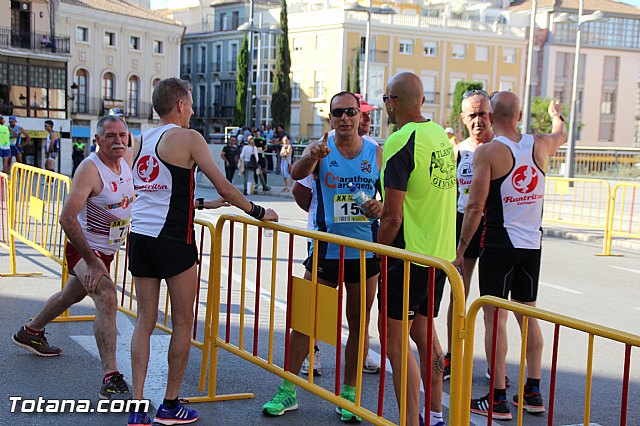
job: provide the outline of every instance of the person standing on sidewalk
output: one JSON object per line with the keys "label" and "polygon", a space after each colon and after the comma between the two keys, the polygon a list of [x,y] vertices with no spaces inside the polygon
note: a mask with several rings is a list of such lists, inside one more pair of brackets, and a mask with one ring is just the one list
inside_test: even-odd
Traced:
{"label": "person standing on sidewalk", "polygon": [[62,290],[51,297],[38,314],[15,334],[12,339],[13,343],[40,356],[47,357],[59,355],[63,350],[49,344],[45,336],[45,326],[73,305],[84,299],[87,295],[93,299],[96,307],[96,316],[94,324],[94,334],[105,374],[99,396],[103,399],[131,399],[131,393],[118,368],[116,360],[116,318],[117,296],[115,286],[109,275],[109,268],[115,254],[126,239],[134,196],[133,179],[131,171],[132,155],[126,144],[128,131],[125,122],[118,117],[106,116],[99,120],[95,136],[100,149],[97,153],[93,153],[78,169],[60,217],[60,222],[68,239],[65,254],[70,276]]}
{"label": "person standing on sidewalk", "polygon": [[11,173],[10,172],[10,168],[12,159],[10,144],[11,134],[9,128],[5,123],[5,118],[2,116],[0,116],[0,157],[2,160],[2,171],[7,174]]}
{"label": "person standing on sidewalk", "polygon": [[23,162],[22,151],[22,147],[23,137],[28,145],[31,141],[30,137],[24,128],[20,127],[17,122],[17,118],[14,116],[10,116],[9,119],[10,143],[11,154],[16,158],[16,162],[21,163]]}
{"label": "person standing on sidewalk", "polygon": [[284,185],[283,192],[290,192],[290,176],[292,165],[292,159],[293,149],[290,143],[288,136],[285,136],[282,140],[283,144],[279,154],[280,158],[281,174],[284,179]]}
{"label": "person standing on sidewalk", "polygon": [[[315,230],[356,238],[371,242],[372,238],[370,219],[379,217],[381,206],[379,201],[373,199],[381,162],[381,148],[365,142],[358,135],[360,116],[359,102],[353,93],[344,91],[334,95],[330,101],[330,121],[336,133],[331,138],[327,133],[323,139],[309,144],[298,161],[293,166],[292,177],[297,180],[313,174],[316,193],[313,208]],[[359,325],[361,320],[365,323],[364,356],[368,350],[368,326],[379,273],[379,266],[372,253],[367,253],[366,265],[365,318],[360,317],[360,251],[346,247],[344,251],[344,279],[346,290],[346,314],[349,330],[345,351],[344,381],[340,397],[355,402],[358,359]],[[304,263],[306,270],[304,278],[311,281],[311,270],[316,266],[318,271],[318,284],[337,287],[339,279],[339,245],[323,242],[311,245],[309,256]],[[298,408],[295,386],[290,382],[283,380],[272,400],[262,406],[264,415],[278,416]],[[308,353],[309,336],[292,329],[290,336],[290,348],[289,371],[297,375]],[[355,201],[340,202],[351,194],[346,182],[356,183],[370,198],[359,209]],[[361,421],[360,417],[345,409],[337,408],[343,422]],[[317,250],[318,264],[313,266],[313,253]]]}
{"label": "person standing on sidewalk", "polygon": [[237,146],[236,147],[237,140],[235,135],[231,135],[227,144],[222,150],[220,156],[225,163],[225,167],[226,177],[228,181],[232,183],[236,171],[238,167],[239,154],[239,150]]}
{"label": "person standing on sidewalk", "polygon": [[[451,261],[455,258],[455,207],[456,187],[453,149],[442,127],[422,116],[421,110],[424,99],[422,82],[416,74],[404,72],[396,75],[389,81],[383,98],[389,120],[399,128],[384,143],[383,165],[381,173],[383,206],[378,242],[410,251]],[[408,326],[410,336],[418,348],[420,363],[419,367],[411,349],[407,355],[407,397],[406,402],[407,426],[420,425],[420,390],[421,372],[432,369],[431,382],[422,384],[431,388],[430,415],[429,422],[430,426],[445,426],[442,416],[442,391],[444,358],[434,323],[432,343],[428,341],[429,267],[410,263]],[[393,369],[393,380],[396,397],[399,407],[402,389],[401,373],[403,338],[402,334],[405,265],[403,260],[389,258],[388,265],[387,330],[387,354]],[[435,273],[434,316],[438,315],[446,276],[442,270],[437,269]],[[433,357],[431,365],[427,363],[427,353],[431,345]]]}
{"label": "person standing on sidewalk", "polygon": [[[457,168],[456,173],[458,189],[458,197],[456,219],[456,241],[459,241],[464,212],[469,196],[473,174],[473,163],[474,153],[477,147],[492,140],[494,136],[491,126],[490,118],[491,110],[488,93],[483,90],[472,90],[463,94],[461,118],[468,130],[470,136],[455,147]],[[462,275],[465,292],[465,296],[469,294],[470,284],[477,259],[480,253],[480,242],[482,231],[482,225],[480,223],[465,252],[462,270]],[[447,349],[451,350],[453,295],[451,295],[447,316]],[[447,352],[445,356],[445,366],[443,376],[443,381],[450,378],[451,353]],[[488,354],[490,348],[485,346]]]}
{"label": "person standing on sidewalk", "polygon": [[[542,216],[547,158],[567,141],[567,133],[559,104],[551,102],[547,110],[552,119],[552,134],[522,135],[518,130],[518,124],[522,117],[519,98],[511,92],[496,92],[490,98],[492,111],[491,119],[496,137],[490,142],[478,147],[474,155],[472,185],[464,216],[455,262],[456,266],[464,266],[464,255],[479,225],[484,211],[483,249],[479,259],[479,274],[480,296],[489,295],[507,299],[532,306],[536,305],[541,256]],[[487,416],[493,398],[493,418],[499,420],[512,420],[506,393],[506,356],[508,347],[506,325],[508,311],[499,310],[496,362],[494,394],[471,400],[471,412]],[[527,368],[527,381],[524,387],[524,409],[534,414],[546,411],[540,391],[541,363],[543,343],[542,334],[537,320],[529,318],[526,354]],[[484,306],[485,340],[492,341],[494,321],[494,307]],[[523,324],[522,315],[514,314],[521,328]],[[518,403],[516,394],[513,399],[514,404]]]}
{"label": "person standing on sidewalk", "polygon": [[[190,351],[195,299],[198,287],[197,264],[198,255],[195,240],[194,220],[195,209],[216,208],[226,204],[224,200],[259,220],[279,220],[275,212],[250,202],[225,178],[216,164],[202,135],[189,127],[193,102],[190,83],[176,78],[168,78],[156,83],[152,97],[153,107],[160,117],[158,126],[145,131],[134,149],[133,177],[137,198],[132,211],[132,225],[129,237],[129,269],[135,281],[138,305],[138,315],[131,343],[133,382],[133,397],[142,400],[150,353],[150,338],[155,328],[158,315],[158,303],[161,280],[165,280],[171,301],[171,314],[173,331],[168,353],[168,375],[164,400],[157,410],[155,422],[167,425],[192,423],[198,420],[198,413],[181,405],[178,398]],[[196,166],[207,176],[223,199],[209,201],[199,198],[197,207],[194,200]],[[129,425],[152,424],[147,413],[130,412]]]}
{"label": "person standing on sidewalk", "polygon": [[49,171],[55,171],[55,163],[58,157],[60,149],[60,139],[59,135],[55,132],[53,127],[55,123],[51,120],[46,120],[44,125],[45,131],[49,132],[46,140],[45,151],[45,169]]}

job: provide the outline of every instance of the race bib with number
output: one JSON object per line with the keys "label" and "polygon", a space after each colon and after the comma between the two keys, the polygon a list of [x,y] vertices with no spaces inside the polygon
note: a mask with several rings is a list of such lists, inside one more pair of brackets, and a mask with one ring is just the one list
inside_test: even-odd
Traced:
{"label": "race bib with number", "polygon": [[112,221],[109,226],[109,236],[108,243],[109,245],[122,244],[126,239],[129,223],[130,219],[124,219],[120,220]]}
{"label": "race bib with number", "polygon": [[352,194],[336,194],[334,197],[334,223],[355,222],[365,222],[369,220],[364,215],[360,208],[354,200]]}

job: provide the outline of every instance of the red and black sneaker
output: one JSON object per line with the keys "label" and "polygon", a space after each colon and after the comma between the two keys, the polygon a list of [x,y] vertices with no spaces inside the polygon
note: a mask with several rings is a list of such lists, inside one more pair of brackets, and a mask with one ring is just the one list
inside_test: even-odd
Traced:
{"label": "red and black sneaker", "polygon": [[[535,392],[527,393],[525,390],[523,400],[523,407],[527,412],[537,414],[546,412],[544,404],[543,399],[540,392]],[[513,395],[513,404],[518,406],[518,395]]]}
{"label": "red and black sneaker", "polygon": [[[494,398],[492,418],[498,420],[511,420],[512,418],[507,399],[498,399]],[[470,411],[473,413],[489,417],[489,393],[481,398],[471,400],[471,407]]]}
{"label": "red and black sneaker", "polygon": [[62,351],[62,349],[54,346],[50,346],[45,336],[44,330],[35,335],[29,334],[22,326],[19,331],[12,337],[12,342],[16,345],[40,356],[47,357],[58,356]]}

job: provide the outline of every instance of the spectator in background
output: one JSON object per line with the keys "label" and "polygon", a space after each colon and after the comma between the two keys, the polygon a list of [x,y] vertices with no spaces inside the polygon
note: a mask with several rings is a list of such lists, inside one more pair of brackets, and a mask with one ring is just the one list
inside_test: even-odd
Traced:
{"label": "spectator in background", "polygon": [[226,177],[229,182],[233,182],[234,174],[238,167],[238,163],[240,151],[236,145],[237,140],[235,135],[231,135],[227,144],[223,149],[220,156],[225,163],[225,167]]}
{"label": "spectator in background", "polygon": [[259,167],[256,171],[255,180],[257,186],[258,177],[259,175],[262,185],[263,191],[270,191],[271,188],[267,185],[267,166],[266,157],[265,153],[267,149],[267,144],[265,139],[260,137],[253,137],[253,141],[256,148],[258,152],[258,157]]}
{"label": "spectator in background", "polygon": [[72,178],[75,174],[76,170],[85,157],[85,143],[80,139],[74,139],[72,147],[72,162],[73,160]]}
{"label": "spectator in background", "polygon": [[274,137],[274,131],[271,125],[272,124],[267,124],[266,131],[266,138],[268,143],[273,143],[271,142]]}
{"label": "spectator in background", "polygon": [[10,143],[10,147],[12,156],[16,157],[16,162],[22,163],[22,138],[24,137],[28,145],[31,141],[29,135],[24,128],[18,126],[16,116],[10,116],[9,119]]}
{"label": "spectator in background", "polygon": [[9,174],[10,172],[11,158],[12,160],[10,145],[10,134],[9,127],[5,124],[5,120],[3,116],[0,116],[0,158],[2,158],[2,169],[4,173]]}
{"label": "spectator in background", "polygon": [[49,171],[55,171],[55,162],[58,157],[60,149],[60,139],[58,134],[53,130],[54,122],[51,120],[46,120],[44,126],[45,130],[49,133],[46,140],[45,151],[46,160],[45,163],[45,169]]}
{"label": "spectator in background", "polygon": [[452,146],[452,147],[456,147],[459,143],[459,142],[456,137],[453,128],[449,127],[448,126],[445,130],[445,132]]}
{"label": "spectator in background", "polygon": [[285,186],[283,190],[285,192],[290,192],[290,174],[292,166],[292,154],[293,150],[288,137],[286,135],[282,141],[284,142],[280,151],[280,158],[281,172],[284,179]]}

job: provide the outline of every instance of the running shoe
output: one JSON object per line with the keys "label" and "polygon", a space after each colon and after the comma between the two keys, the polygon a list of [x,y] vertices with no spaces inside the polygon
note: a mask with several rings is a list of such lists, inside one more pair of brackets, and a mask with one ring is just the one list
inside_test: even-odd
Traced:
{"label": "running shoe", "polygon": [[59,355],[62,351],[62,349],[54,346],[50,346],[45,336],[45,330],[42,331],[35,336],[28,334],[22,326],[19,331],[12,336],[12,342],[16,345],[29,351],[37,355],[45,357],[50,357]]}
{"label": "running shoe", "polygon": [[[336,406],[336,413],[341,416],[341,421],[347,423],[357,423],[362,421],[361,417],[358,416],[343,408]],[[355,392],[341,391],[340,397],[349,401],[355,403]]]}
{"label": "running shoe", "polygon": [[363,372],[366,373],[371,374],[375,374],[379,373],[380,369],[380,366],[373,361],[368,355],[363,366]]}
{"label": "running shoe", "polygon": [[[523,407],[527,412],[532,413],[542,413],[546,412],[542,396],[537,387],[538,386],[534,386],[531,393],[524,393],[523,402]],[[518,395],[513,395],[513,404],[518,406]]]}
{"label": "running shoe", "polygon": [[[493,406],[493,413],[492,418],[498,420],[511,420],[512,418],[507,400],[503,399],[495,400],[494,397]],[[473,413],[485,416],[488,416],[489,412],[489,393],[481,398],[477,399],[472,399],[470,411]]]}
{"label": "running shoe", "polygon": [[279,384],[277,393],[276,393],[272,400],[264,404],[262,408],[262,413],[271,416],[280,416],[289,411],[296,410],[298,406],[295,389],[290,389],[287,385]]}
{"label": "running shoe", "polygon": [[[313,372],[314,376],[321,376],[321,371],[320,354],[319,350],[315,350],[314,353]],[[308,355],[305,359],[301,368],[301,373],[305,375],[309,374],[309,359]]]}
{"label": "running shoe", "polygon": [[141,413],[133,412],[129,414],[128,422],[128,426],[149,425],[153,424],[150,418],[146,413]]}
{"label": "running shoe", "polygon": [[165,425],[178,425],[194,423],[198,420],[198,413],[196,410],[186,409],[179,401],[177,405],[172,411],[163,404],[161,404],[158,409],[154,419],[154,423]]}
{"label": "running shoe", "polygon": [[104,400],[128,400],[132,398],[132,394],[129,390],[128,386],[124,379],[122,374],[113,374],[106,383],[103,383],[102,387],[99,393],[100,398]]}
{"label": "running shoe", "polygon": [[443,381],[450,379],[451,373],[451,359],[449,354],[445,354],[444,361],[443,377]]}
{"label": "running shoe", "polygon": [[[490,369],[488,368],[485,374],[485,378],[490,381],[491,377]],[[510,381],[508,376],[505,376],[505,383],[506,387],[510,387]]]}

